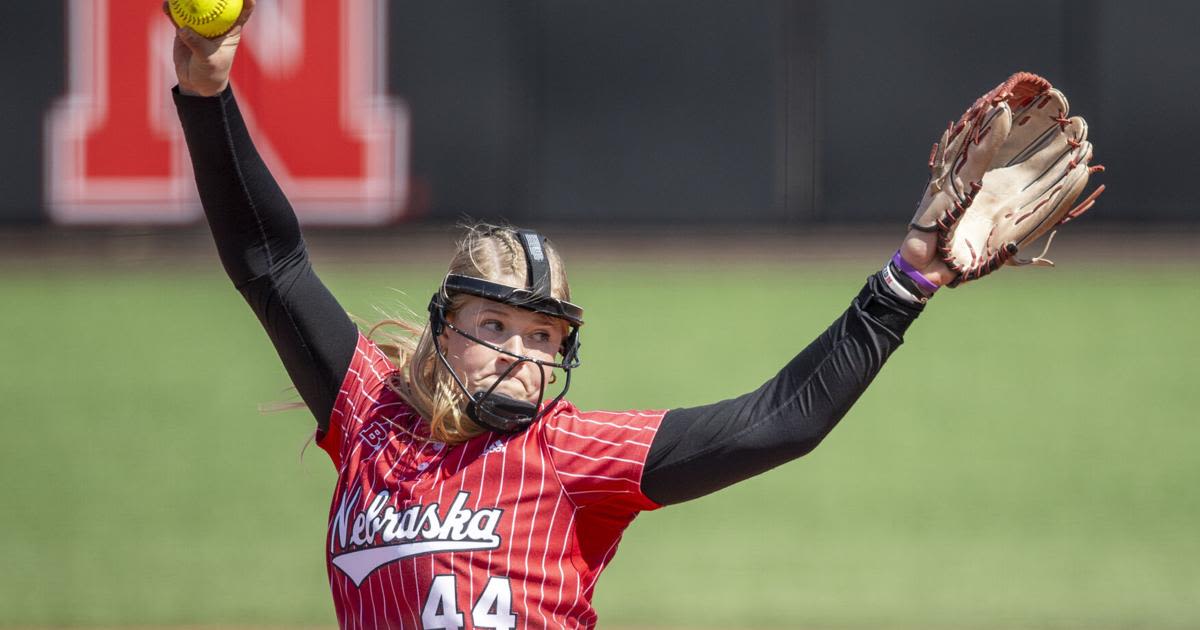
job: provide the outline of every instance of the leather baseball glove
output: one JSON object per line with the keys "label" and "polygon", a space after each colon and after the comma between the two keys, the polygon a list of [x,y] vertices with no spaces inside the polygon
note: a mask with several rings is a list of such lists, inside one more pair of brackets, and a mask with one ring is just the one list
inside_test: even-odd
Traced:
{"label": "leather baseball glove", "polygon": [[[1105,186],[1100,186],[1078,204],[1073,204],[1086,186],[1090,174],[1104,171],[1102,166],[1088,166],[1094,149],[1087,139],[1087,123],[1079,116],[1067,118],[1069,110],[1066,97],[1041,76],[1021,71],[978,99],[957,122],[951,122],[930,153],[931,178],[909,227],[937,234],[938,254],[956,276],[949,286],[977,279],[1005,265],[1054,265],[1045,256],[1056,227],[1080,216],[1093,205]],[[1018,258],[1018,253],[1048,233],[1052,233],[1040,255],[1027,258]]]}

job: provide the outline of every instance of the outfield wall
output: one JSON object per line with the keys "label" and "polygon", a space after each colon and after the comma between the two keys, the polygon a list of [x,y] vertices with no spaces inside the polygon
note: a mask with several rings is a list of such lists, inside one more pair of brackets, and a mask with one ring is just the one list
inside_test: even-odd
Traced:
{"label": "outfield wall", "polygon": [[[375,179],[349,191],[316,189],[288,154],[312,156],[320,133],[287,133],[295,127],[327,125],[337,117],[307,108],[338,91],[307,84],[289,112],[251,111],[256,120],[277,129],[261,129],[307,222],[368,223],[501,215],[519,222],[738,223],[796,227],[811,223],[894,220],[907,214],[921,190],[928,147],[946,121],[989,87],[1017,68],[1038,71],[1069,93],[1075,112],[1087,116],[1109,188],[1095,218],[1129,221],[1193,221],[1197,195],[1186,185],[1200,160],[1185,144],[1200,134],[1200,123],[1184,109],[1200,92],[1200,63],[1188,44],[1200,12],[1195,3],[1062,0],[997,4],[961,2],[659,0],[624,4],[567,0],[455,0],[450,2],[262,0],[256,44],[238,64],[256,73],[238,85],[245,102],[266,111],[273,90],[272,60],[311,50],[303,34],[321,32],[313,17],[320,6],[343,5],[346,13],[377,12],[379,29],[349,26],[347,42],[361,44],[344,68],[370,67],[379,72],[385,160],[373,172],[391,174],[381,193]],[[171,125],[163,79],[170,34],[148,0],[147,20],[109,26],[112,37],[145,37],[135,50],[162,52],[158,65],[114,62],[104,76],[114,82],[127,75],[149,95],[147,133],[163,133],[166,160],[145,160],[152,147],[135,125],[92,142],[52,150],[52,110],[84,104],[75,127],[104,125],[82,90],[95,58],[93,28],[103,8],[139,6],[129,0],[0,3],[0,21],[23,26],[0,44],[14,81],[0,108],[0,223],[40,223],[53,216],[193,223],[199,212]],[[146,97],[114,83],[106,93],[108,110],[145,106]],[[65,159],[80,156],[100,184],[61,179]],[[137,170],[139,161],[174,165],[158,181]],[[280,61],[279,82],[298,72]],[[116,194],[105,177],[125,177]],[[283,136],[311,138],[291,148]],[[86,215],[86,208],[101,206],[109,213]],[[83,206],[83,216],[60,210]]]}

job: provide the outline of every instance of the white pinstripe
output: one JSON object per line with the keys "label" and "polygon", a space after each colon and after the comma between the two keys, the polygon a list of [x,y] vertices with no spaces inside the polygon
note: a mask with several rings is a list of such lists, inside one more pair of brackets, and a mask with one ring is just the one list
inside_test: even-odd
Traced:
{"label": "white pinstripe", "polygon": [[[394,605],[396,610],[403,610],[403,598],[405,591],[403,572],[388,571],[389,584],[393,597]],[[412,447],[412,441],[406,434],[402,433],[405,437],[403,449],[395,453],[387,472],[383,474],[381,481],[386,486],[393,485],[388,481],[396,466]],[[391,419],[391,423],[397,425],[401,424],[396,420],[401,416],[397,415]],[[399,578],[400,586],[398,592],[396,586],[396,577]],[[404,417],[411,420],[411,414],[406,413]],[[393,438],[391,444],[397,443]],[[401,573],[397,577],[394,573]]]}
{"label": "white pinstripe", "polygon": [[[459,455],[459,461],[452,476],[456,476],[461,474],[466,453],[470,446],[470,443],[458,445]],[[470,564],[470,557],[474,552],[468,552],[468,568],[469,584],[474,585],[470,580],[473,579],[473,569]],[[449,555],[451,568],[457,573],[455,560],[456,554],[452,551]],[[444,490],[447,484],[440,483],[442,490]],[[439,490],[439,498],[441,495],[441,490]],[[447,459],[443,454],[442,459]],[[479,499],[476,496],[476,504]],[[473,601],[472,598],[467,601]]]}
{"label": "white pinstripe", "polygon": [[604,489],[600,490],[574,490],[570,492],[570,496],[575,496],[589,494],[603,494],[607,495],[628,494],[636,494],[635,490],[623,490]]}
{"label": "white pinstripe", "polygon": [[602,439],[598,437],[579,434],[557,426],[548,426],[546,429],[566,434],[579,439],[592,442],[597,442],[608,445],[615,446],[619,446],[632,445],[642,447],[649,447],[649,443],[636,442],[630,439],[619,442],[614,442]]}
{"label": "white pinstripe", "polygon": [[576,474],[559,471],[558,474],[565,477],[589,479],[601,479],[615,481],[620,481],[632,483],[637,483],[637,480],[626,478],[617,478],[591,474]]}
{"label": "white pinstripe", "polygon": [[[478,489],[475,495],[475,509],[481,508],[484,492],[484,482],[486,475],[489,454],[487,444],[490,444],[493,436],[489,433],[483,441],[484,447],[479,457],[482,461],[482,467],[480,473],[480,479]],[[474,573],[474,564],[473,560],[474,552],[471,553],[469,592],[469,597],[468,601],[474,602],[474,586],[475,582]],[[491,549],[488,552],[488,570],[490,573],[490,561]],[[494,504],[498,504],[497,500]]]}
{"label": "white pinstripe", "polygon": [[[547,528],[547,539],[543,547],[543,554],[541,562],[541,574],[544,578],[539,581],[539,586],[540,600],[545,602],[545,581],[544,576],[546,576],[546,559],[549,549],[549,536],[553,529],[554,523],[558,513],[558,508],[564,493],[559,491],[556,495],[555,505],[551,512],[551,518]],[[538,606],[539,613],[541,614],[543,625],[546,625],[545,606]]]}
{"label": "white pinstripe", "polygon": [[[443,452],[438,459],[438,463],[436,469],[431,473],[426,469],[425,474],[430,478],[428,483],[432,484],[437,480],[441,478],[441,470],[447,459]],[[432,583],[437,574],[436,560],[431,555],[428,559],[429,577],[428,583]],[[437,505],[444,506],[443,500],[445,488],[447,484],[438,483]],[[454,567],[453,558],[454,554],[451,553],[449,562],[452,572]],[[459,449],[466,448],[460,444]]]}
{"label": "white pinstripe", "polygon": [[[555,620],[560,617],[559,611],[564,602],[562,596],[563,587],[568,579],[563,565],[563,561],[566,556],[572,534],[575,532],[575,521],[577,510],[573,504],[572,507],[562,541],[557,546],[559,551],[558,566],[560,575],[559,588],[556,598],[556,602],[555,607],[551,614],[551,619]],[[573,572],[573,576],[572,581],[578,585],[578,576]],[[566,617],[563,615],[563,622],[566,623]]]}
{"label": "white pinstripe", "polygon": [[[526,451],[529,447],[529,439],[527,436],[524,445],[527,447],[521,450],[521,488],[523,497],[524,485],[524,479],[529,468],[526,464]],[[521,610],[525,611],[529,611],[529,591],[528,584],[522,583],[521,592]],[[529,559],[529,546],[533,541],[533,528],[530,526],[528,539],[526,543],[526,558],[523,559],[528,573]],[[538,498],[533,506],[533,518],[530,518],[529,522],[534,522],[538,521],[538,506],[541,505],[541,493],[539,490]],[[546,474],[542,471],[541,482],[541,487],[545,489],[546,483]],[[514,516],[514,523],[521,523],[516,518]],[[519,501],[516,505],[521,505]],[[528,436],[528,430],[525,435]]]}
{"label": "white pinstripe", "polygon": [[642,461],[633,460],[612,456],[591,457],[580,453],[557,447],[549,444],[548,448],[571,456],[594,462],[609,461],[616,461],[624,463],[629,463],[635,465],[641,465]]}
{"label": "white pinstripe", "polygon": [[635,431],[654,431],[651,427],[637,426],[621,425],[608,422],[596,421],[589,420],[577,417],[573,417],[573,419],[582,424],[588,424],[611,427],[624,430]]}
{"label": "white pinstripe", "polygon": [[[371,624],[372,628],[379,628],[379,617],[374,606],[374,589],[372,589],[367,594],[368,602],[371,606]],[[369,580],[380,581],[381,575],[377,574],[367,578]],[[359,595],[361,600],[362,589],[359,589]]]}
{"label": "white pinstripe", "polygon": [[[636,417],[658,419],[665,414],[665,411],[638,411],[634,410],[626,411],[614,411],[592,410],[585,413],[591,415],[602,414],[629,417]],[[578,414],[574,414],[564,413],[563,416],[586,421],[593,422],[583,418]]]}

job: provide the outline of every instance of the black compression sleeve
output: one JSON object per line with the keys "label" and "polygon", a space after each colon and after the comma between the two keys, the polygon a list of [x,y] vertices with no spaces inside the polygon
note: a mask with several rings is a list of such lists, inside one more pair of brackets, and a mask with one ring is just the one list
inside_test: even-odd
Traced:
{"label": "black compression sleeve", "polygon": [[232,88],[212,98],[184,96],[175,88],[173,96],[188,146],[203,207],[225,270],[264,326],[298,392],[316,418],[321,431],[326,430],[340,384],[348,368],[359,337],[356,326],[312,270],[297,219],[286,198],[258,154],[234,98]]}
{"label": "black compression sleeve", "polygon": [[705,406],[668,411],[651,445],[641,484],[644,493],[659,504],[671,504],[697,498],[770,469],[810,452],[828,434],[863,392],[892,352],[901,345],[903,333],[925,307],[899,300],[888,291],[878,273],[870,277],[847,311],[775,376],[757,390],[737,398]]}

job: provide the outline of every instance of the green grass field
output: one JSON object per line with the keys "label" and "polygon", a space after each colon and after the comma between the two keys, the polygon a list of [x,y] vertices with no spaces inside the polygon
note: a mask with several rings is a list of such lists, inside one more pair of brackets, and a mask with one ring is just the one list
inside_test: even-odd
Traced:
{"label": "green grass field", "polygon": [[[808,457],[709,498],[645,515],[635,522],[596,593],[603,626],[783,628],[1200,628],[1200,329],[1187,321],[1200,307],[1197,269],[1193,264],[1132,269],[1076,264],[1071,269],[1011,271],[936,298],[885,370],[826,443]],[[140,272],[65,268],[5,273],[0,282],[0,397],[3,401],[0,625],[333,625],[322,548],[333,471],[315,446],[300,454],[314,422],[304,411],[260,414],[258,405],[295,399],[266,336],[213,262],[212,269]],[[712,268],[679,263],[662,269],[576,266],[575,299],[587,308],[583,358],[572,398],[584,408],[658,408],[702,403],[742,393],[767,378],[840,313],[871,268],[853,272],[752,266]],[[336,265],[322,274],[349,310],[368,319],[409,306],[421,312],[439,274],[432,266],[400,274]]]}

